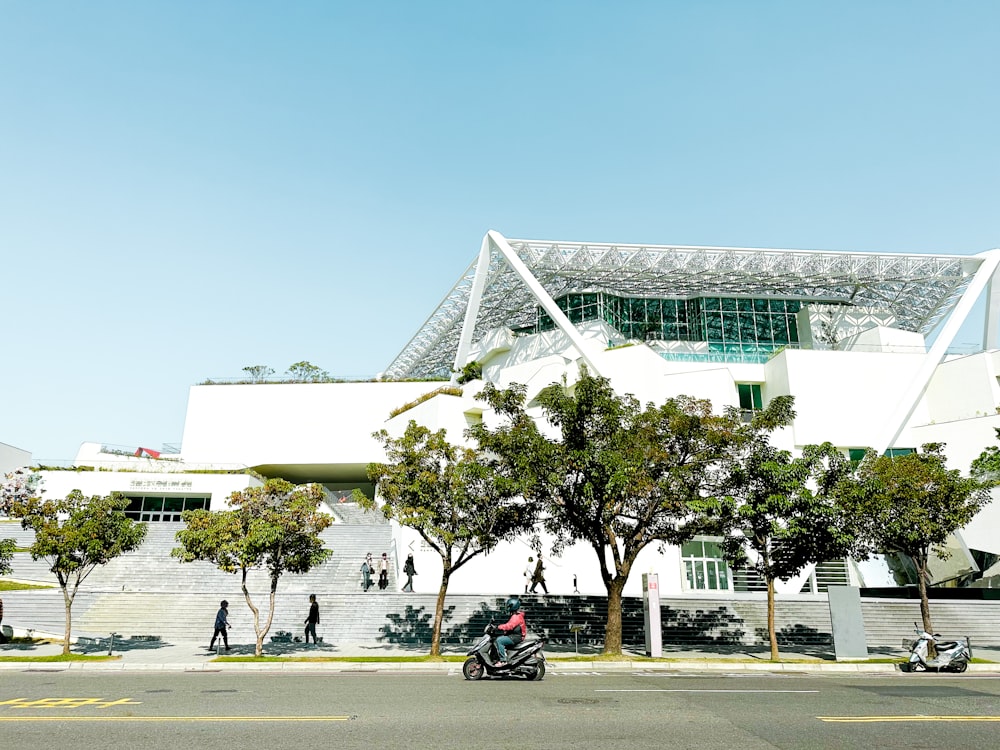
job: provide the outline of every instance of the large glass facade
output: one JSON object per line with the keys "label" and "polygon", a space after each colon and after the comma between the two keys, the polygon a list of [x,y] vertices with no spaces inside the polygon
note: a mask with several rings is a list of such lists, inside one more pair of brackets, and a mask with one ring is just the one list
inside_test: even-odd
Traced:
{"label": "large glass facade", "polygon": [[[686,299],[666,299],[622,297],[599,292],[565,294],[554,301],[574,325],[594,320],[602,320],[620,332],[625,339],[707,342],[710,352],[725,354],[756,353],[775,350],[799,341],[796,315],[801,308],[801,300],[770,298],[702,297]],[[534,333],[553,329],[555,325],[550,316],[539,308],[536,325],[518,329],[524,333]]]}

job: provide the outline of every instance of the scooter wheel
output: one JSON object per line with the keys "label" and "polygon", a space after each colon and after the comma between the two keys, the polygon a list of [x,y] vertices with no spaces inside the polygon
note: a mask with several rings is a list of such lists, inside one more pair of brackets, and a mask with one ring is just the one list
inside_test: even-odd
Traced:
{"label": "scooter wheel", "polygon": [[968,666],[968,662],[963,661],[955,663],[951,667],[951,671],[958,673],[962,673],[966,671]]}
{"label": "scooter wheel", "polygon": [[482,664],[474,657],[470,657],[463,663],[463,675],[466,680],[474,681],[479,680],[484,676],[484,669]]}
{"label": "scooter wheel", "polygon": [[545,663],[540,661],[534,666],[533,671],[529,678],[530,680],[535,681],[539,681],[543,679],[545,672]]}

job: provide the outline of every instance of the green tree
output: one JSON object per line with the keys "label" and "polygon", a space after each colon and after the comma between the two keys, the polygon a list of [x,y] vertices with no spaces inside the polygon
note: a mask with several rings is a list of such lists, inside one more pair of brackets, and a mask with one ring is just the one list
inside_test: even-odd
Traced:
{"label": "green tree", "polygon": [[736,411],[713,415],[710,402],[684,397],[670,399],[660,406],[641,407],[632,396],[619,397],[604,378],[592,377],[584,370],[572,388],[557,382],[543,389],[535,399],[551,429],[544,435],[525,408],[525,390],[520,384],[501,391],[488,383],[480,395],[504,420],[495,430],[480,424],[469,429],[483,450],[497,456],[508,478],[519,483],[524,497],[540,509],[542,526],[555,538],[553,553],[557,554],[568,544],[578,540],[590,546],[596,555],[608,599],[604,654],[621,654],[622,593],[638,554],[651,543],[682,543],[697,531],[691,503],[715,492],[724,478],[725,461],[739,437],[740,423]]}
{"label": "green tree", "polygon": [[50,565],[50,569],[56,576],[63,594],[65,609],[65,630],[63,653],[69,654],[72,624],[71,611],[73,602],[80,585],[94,569],[123,554],[137,549],[145,538],[146,525],[128,518],[124,512],[129,504],[128,499],[117,493],[107,496],[86,497],[78,490],[74,490],[62,500],[44,500],[34,497],[14,502],[10,515],[21,518],[23,529],[32,528],[36,537],[29,550],[34,560],[45,559]]}
{"label": "green tree", "polygon": [[[19,468],[4,475],[0,482],[0,515],[9,515],[14,504],[18,502],[26,502],[29,498],[38,496],[43,492],[39,487],[40,478],[38,474],[25,468]],[[12,571],[11,564],[16,547],[16,539],[0,539],[0,575],[6,575]]]}
{"label": "green tree", "polygon": [[899,456],[878,456],[872,451],[868,452],[857,468],[859,482],[853,491],[845,495],[846,506],[858,527],[859,542],[856,554],[862,556],[874,553],[894,553],[908,556],[915,565],[923,629],[934,633],[927,592],[928,564],[932,553],[941,559],[947,559],[948,553],[942,546],[950,535],[969,523],[989,499],[989,492],[979,480],[964,476],[957,470],[948,470],[942,444],[931,443],[922,446],[922,451]]}
{"label": "green tree", "polygon": [[243,372],[247,373],[247,375],[252,383],[260,383],[266,381],[270,376],[274,374],[274,370],[268,366],[264,365],[255,365],[242,368]]}
{"label": "green tree", "polygon": [[[451,576],[471,559],[495,547],[497,543],[531,527],[530,509],[522,502],[514,502],[518,491],[517,485],[495,472],[489,459],[471,449],[455,446],[447,441],[444,430],[433,432],[411,420],[401,438],[392,438],[384,429],[372,435],[385,447],[388,463],[373,463],[368,465],[368,476],[376,486],[382,512],[386,517],[413,529],[442,559],[442,575],[436,605],[430,655],[440,656],[440,637],[444,614],[444,605]],[[379,507],[375,500],[355,489],[354,498],[364,509],[371,511]]]}
{"label": "green tree", "polygon": [[[989,487],[995,487],[1000,485],[1000,447],[994,445],[986,448],[972,463],[970,471],[971,475]],[[1000,440],[1000,428],[995,428],[996,437]]]}
{"label": "green tree", "polygon": [[474,380],[482,379],[482,364],[477,361],[472,361],[463,366],[459,372],[456,379],[457,385],[463,385]]}
{"label": "green tree", "polygon": [[295,381],[302,382],[328,382],[331,380],[329,373],[314,365],[307,361],[300,361],[289,366],[287,372]]}
{"label": "green tree", "polygon": [[[229,500],[230,509],[221,511],[196,510],[183,512],[186,528],[175,534],[180,546],[170,552],[182,562],[207,561],[226,573],[240,573],[243,594],[252,613],[256,639],[255,656],[262,656],[264,640],[273,621],[277,583],[283,573],[302,574],[326,560],[332,553],[323,547],[319,534],[332,523],[331,517],[318,510],[323,494],[321,486],[313,484],[296,487],[282,479],[268,479],[264,485],[232,493]],[[266,569],[270,578],[269,611],[265,622],[261,623],[259,609],[254,603],[247,585],[248,571],[259,567]]]}
{"label": "green tree", "polygon": [[791,397],[779,397],[772,400],[765,411],[756,413],[746,431],[744,445],[733,457],[725,494],[705,499],[695,505],[715,527],[715,532],[724,538],[721,545],[724,556],[731,566],[752,568],[767,584],[767,619],[771,660],[780,659],[775,623],[775,581],[788,579],[800,573],[806,565],[845,556],[849,553],[854,538],[851,527],[839,501],[840,492],[852,475],[852,467],[847,458],[829,443],[805,448],[801,457],[793,458],[789,452],[776,449],[769,441],[771,430],[791,423],[794,416]]}
{"label": "green tree", "polygon": [[6,539],[0,539],[0,575],[4,575],[9,574],[12,570],[11,564],[16,547],[16,540],[11,538]]}

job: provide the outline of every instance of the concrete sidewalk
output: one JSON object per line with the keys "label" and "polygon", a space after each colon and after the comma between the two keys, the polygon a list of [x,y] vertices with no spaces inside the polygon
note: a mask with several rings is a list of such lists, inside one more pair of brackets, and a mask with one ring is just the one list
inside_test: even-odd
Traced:
{"label": "concrete sidewalk", "polygon": [[[338,643],[305,644],[265,642],[264,655],[311,661],[278,661],[240,662],[217,661],[218,653],[197,642],[173,642],[116,640],[112,648],[115,660],[69,662],[35,661],[30,659],[59,655],[63,650],[60,642],[10,643],[0,646],[0,657],[23,656],[29,661],[0,661],[0,670],[177,671],[305,671],[310,672],[427,671],[461,674],[461,662],[406,661],[428,654],[429,646],[412,647],[396,644]],[[576,673],[594,671],[669,671],[686,673],[817,673],[897,673],[904,656],[902,649],[887,649],[870,653],[871,659],[893,659],[893,663],[836,662],[831,655],[802,653],[792,649],[782,651],[782,662],[770,663],[767,649],[734,649],[725,653],[703,650],[675,650],[665,647],[662,660],[646,660],[641,653],[626,652],[620,661],[586,660],[587,655],[596,656],[594,650],[576,652],[572,646],[545,646],[550,673]],[[974,648],[975,657],[998,663],[969,665],[969,672],[1000,673],[1000,650]],[[108,654],[108,640],[82,639],[71,648],[74,654]],[[234,643],[230,651],[220,650],[223,656],[253,656],[254,644]],[[465,656],[465,649],[449,645],[443,649],[446,656]]]}

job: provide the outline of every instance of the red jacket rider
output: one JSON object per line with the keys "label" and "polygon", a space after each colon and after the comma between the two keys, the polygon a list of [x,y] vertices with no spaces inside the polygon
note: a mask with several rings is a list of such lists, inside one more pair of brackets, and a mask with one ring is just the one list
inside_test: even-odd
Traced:
{"label": "red jacket rider", "polygon": [[519,629],[520,633],[520,639],[526,638],[526,625],[523,611],[518,610],[512,614],[508,622],[502,625],[498,626],[498,629],[505,632],[513,636],[515,629]]}

